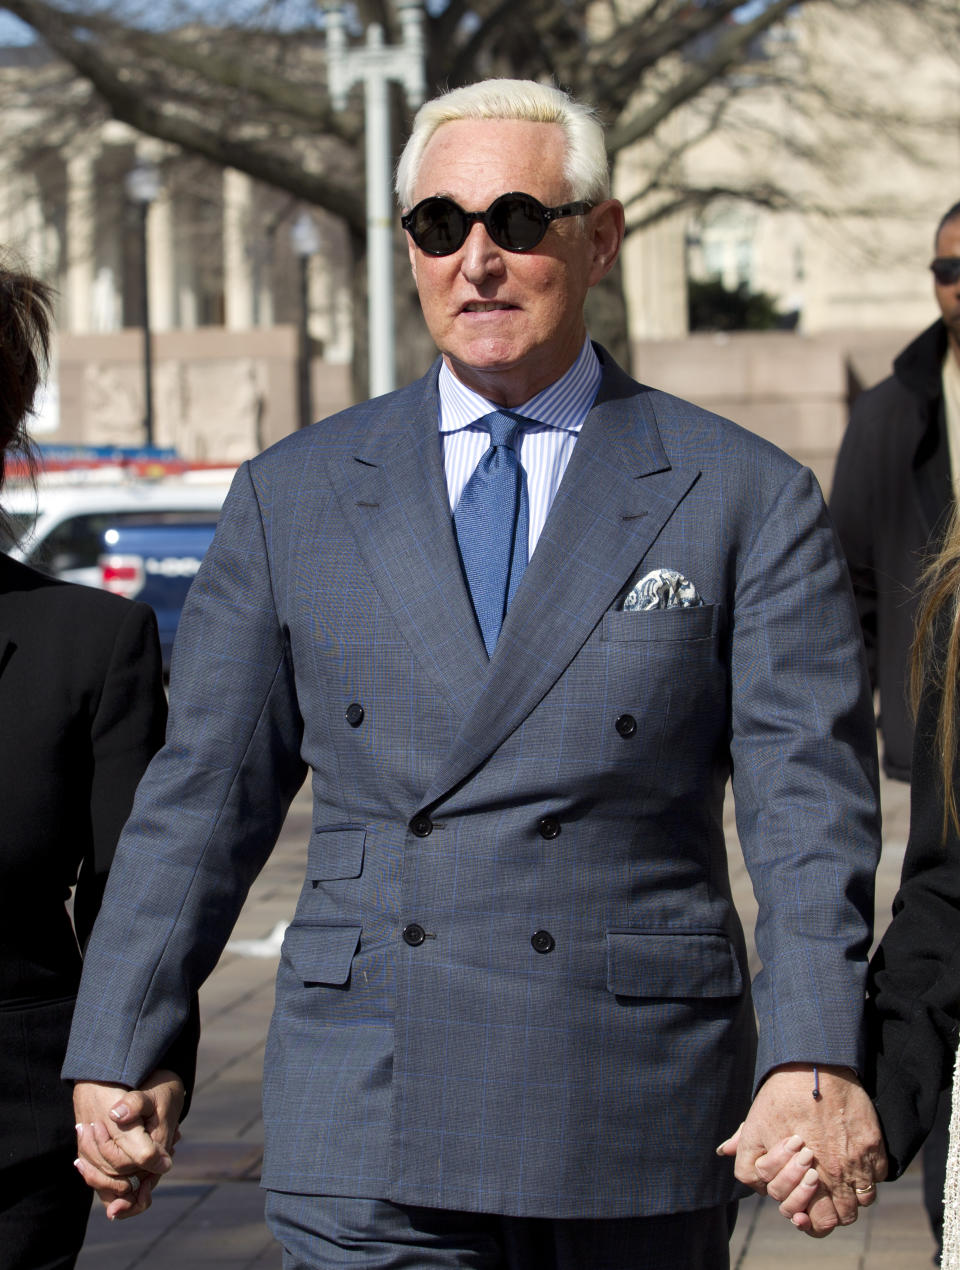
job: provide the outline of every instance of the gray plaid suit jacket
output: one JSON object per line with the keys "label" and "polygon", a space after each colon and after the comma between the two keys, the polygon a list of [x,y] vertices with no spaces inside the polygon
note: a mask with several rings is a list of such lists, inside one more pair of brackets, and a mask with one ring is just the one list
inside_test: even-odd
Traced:
{"label": "gray plaid suit jacket", "polygon": [[[873,714],[849,583],[813,476],[778,450],[727,421],[632,381],[602,352],[603,382],[491,659],[487,661],[458,560],[438,441],[437,366],[419,382],[294,434],[240,469],[184,615],[174,659],[168,739],[140,787],[87,958],[65,1075],[137,1084],[173,1039],[195,990],[216,963],[252,880],[273,847],[291,797],[310,770],[315,809],[302,894],[283,946],[265,1067],[265,1186],[282,1191],[376,1197],[436,1207],[552,1217],[611,1217],[684,1211],[724,1202],[735,1192],[731,1166],[713,1151],[746,1113],[755,1077],[754,999],[760,1023],[756,1076],[789,1059],[860,1065],[860,1023],[878,841]],[[761,908],[756,939],[764,965],[751,997],[741,924],[732,906],[721,822],[724,787],[732,774],[742,846]],[[698,587],[704,607],[638,613],[617,611],[632,580],[653,568],[675,568]]]}

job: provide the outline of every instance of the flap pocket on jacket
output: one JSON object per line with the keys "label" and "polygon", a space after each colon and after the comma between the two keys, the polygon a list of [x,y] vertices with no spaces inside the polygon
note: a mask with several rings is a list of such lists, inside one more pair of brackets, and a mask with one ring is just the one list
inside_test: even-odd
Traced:
{"label": "flap pocket on jacket", "polygon": [[603,617],[601,627],[601,640],[613,642],[648,641],[680,641],[710,639],[715,636],[719,625],[720,605],[706,605],[694,607],[678,607],[654,610],[610,610]]}
{"label": "flap pocket on jacket", "polygon": [[349,977],[352,961],[358,947],[362,928],[358,926],[329,926],[295,924],[287,927],[281,953],[286,956],[305,984],[314,983],[336,985],[344,985]]}
{"label": "flap pocket on jacket", "polygon": [[340,824],[329,826],[314,827],[309,844],[307,876],[310,880],[334,880],[355,878],[360,876],[362,869],[366,828],[361,824]]}
{"label": "flap pocket on jacket", "polygon": [[727,937],[720,933],[649,933],[609,931],[607,935],[607,989],[614,994],[633,997],[676,998],[704,998],[737,996],[742,990],[742,979],[734,948]]}

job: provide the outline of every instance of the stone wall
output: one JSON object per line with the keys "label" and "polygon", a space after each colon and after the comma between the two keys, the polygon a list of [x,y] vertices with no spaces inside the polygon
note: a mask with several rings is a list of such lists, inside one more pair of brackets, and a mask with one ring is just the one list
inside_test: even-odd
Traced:
{"label": "stone wall", "polygon": [[917,332],[891,331],[847,331],[807,337],[785,332],[741,333],[726,335],[699,334],[676,340],[634,342],[633,371],[637,379],[727,416],[777,445],[813,469],[825,493],[829,495],[835,459],[847,421],[850,405],[858,392],[888,375],[893,357]]}
{"label": "stone wall", "polygon": [[[237,332],[216,328],[159,332],[153,336],[154,444],[174,447],[184,458],[233,463],[244,460],[297,428],[297,329],[292,325]],[[143,443],[143,348],[141,331],[125,330],[117,333],[81,335],[61,334],[58,345],[60,427],[42,438],[56,443],[136,446]],[[350,366],[327,363],[318,358],[312,363],[312,402],[314,418],[322,418],[350,402]]]}
{"label": "stone wall", "polygon": [[[855,331],[806,336],[783,332],[694,335],[682,339],[637,341],[632,345],[636,378],[721,413],[778,445],[812,468],[828,494],[835,459],[854,395],[888,374],[892,359],[916,331]],[[297,334],[295,326],[277,327],[232,333],[218,328],[157,333],[154,337],[155,444],[174,447],[186,458],[237,463],[297,428]],[[99,335],[61,335],[59,343],[60,428],[42,439],[60,443],[140,445],[143,438],[142,335],[135,330]],[[315,358],[312,367],[313,417],[322,418],[351,403],[350,366]]]}

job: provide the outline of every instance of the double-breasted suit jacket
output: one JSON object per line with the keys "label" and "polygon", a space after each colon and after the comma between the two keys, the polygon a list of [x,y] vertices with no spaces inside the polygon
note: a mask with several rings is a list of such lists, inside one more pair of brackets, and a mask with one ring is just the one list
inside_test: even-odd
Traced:
{"label": "double-breasted suit jacket", "polygon": [[[301,897],[283,945],[265,1067],[265,1186],[282,1191],[369,1196],[428,1206],[543,1216],[611,1217],[692,1209],[727,1201],[735,1183],[713,1148],[744,1116],[754,1079],[755,1031],[743,936],[731,899],[722,828],[723,789],[732,772],[744,851],[761,907],[756,939],[765,965],[754,989],[761,1024],[758,1072],[789,1059],[859,1064],[864,959],[870,939],[877,836],[872,716],[850,587],[813,477],[785,455],[726,421],[633,382],[602,351],[605,376],[491,659],[487,660],[458,559],[438,440],[437,366],[419,382],[291,436],[240,469],[185,613],[174,658],[169,739],[142,783],[88,958],[66,1075],[137,1083],[178,1026],[190,993],[213,966],[305,772],[311,771],[315,813]],[[702,607],[639,613],[618,611],[632,580],[654,568],[675,568],[698,588]]]}

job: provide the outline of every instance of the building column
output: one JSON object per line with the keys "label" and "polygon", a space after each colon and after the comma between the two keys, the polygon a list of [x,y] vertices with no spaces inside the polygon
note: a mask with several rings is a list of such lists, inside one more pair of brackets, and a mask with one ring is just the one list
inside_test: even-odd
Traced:
{"label": "building column", "polygon": [[175,285],[177,248],[173,228],[173,205],[169,191],[163,189],[150,209],[147,223],[148,263],[150,274],[150,318],[152,330],[167,331],[177,327],[177,298]]}
{"label": "building column", "polygon": [[223,246],[225,326],[231,330],[246,330],[255,326],[255,298],[249,232],[253,200],[253,182],[247,175],[227,167],[223,174]]}
{"label": "building column", "polygon": [[67,184],[66,209],[65,276],[65,301],[64,312],[66,329],[72,333],[89,333],[93,326],[93,305],[95,270],[95,153],[91,150],[85,149],[68,157],[66,166]]}
{"label": "building column", "polygon": [[622,260],[631,339],[681,338],[688,333],[685,246],[686,233],[683,218],[671,216],[631,235],[624,245]]}

